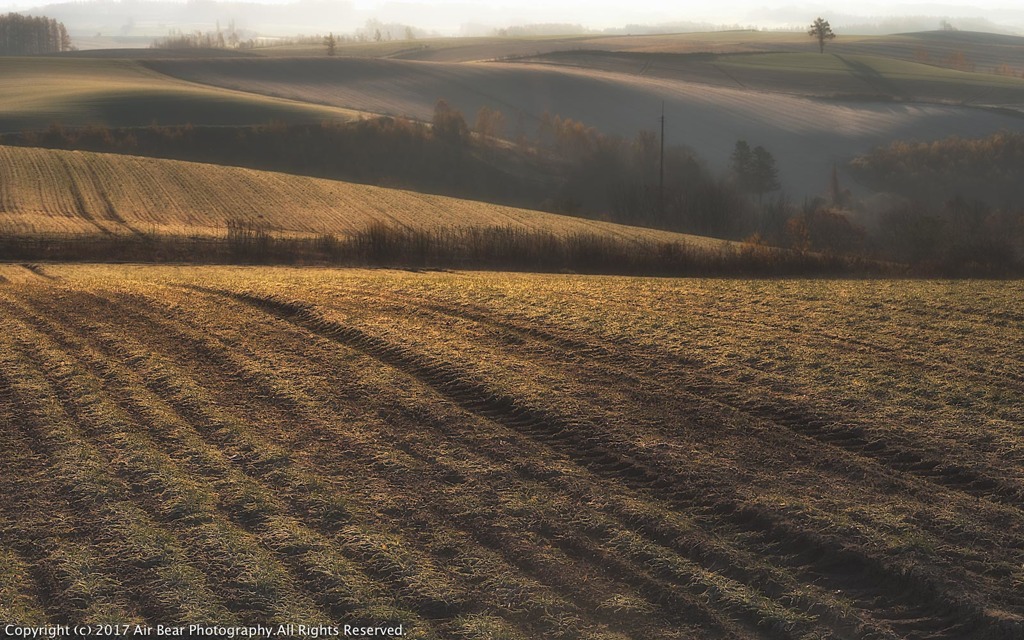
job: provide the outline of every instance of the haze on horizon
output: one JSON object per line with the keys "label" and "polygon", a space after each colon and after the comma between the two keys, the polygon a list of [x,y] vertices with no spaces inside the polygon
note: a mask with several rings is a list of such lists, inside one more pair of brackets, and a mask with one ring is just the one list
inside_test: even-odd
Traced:
{"label": "haze on horizon", "polygon": [[[896,3],[868,2],[852,7],[838,4],[800,0],[735,0],[725,3],[709,3],[692,0],[651,0],[631,4],[608,0],[494,0],[352,0],[336,2],[328,0],[255,0],[195,2],[168,0],[98,0],[106,8],[85,20],[67,20],[69,28],[107,30],[125,27],[117,22],[128,16],[136,25],[151,21],[153,26],[193,28],[196,24],[170,24],[169,14],[178,13],[186,23],[191,18],[200,21],[215,12],[218,20],[236,20],[255,30],[282,35],[301,31],[352,30],[371,20],[402,23],[443,35],[484,34],[489,29],[532,24],[567,24],[593,30],[628,28],[633,25],[705,25],[709,28],[800,28],[819,15],[827,17],[835,27],[859,27],[890,24],[893,30],[939,28],[940,19],[948,19],[956,28],[1024,33],[1024,10],[1019,3],[1006,0],[979,0],[969,4],[936,2],[932,0],[901,0]],[[61,16],[87,15],[91,2],[35,2],[23,0],[0,0],[0,10]],[[286,20],[266,19],[267,12],[280,12]],[[182,9],[169,12],[178,3]]]}

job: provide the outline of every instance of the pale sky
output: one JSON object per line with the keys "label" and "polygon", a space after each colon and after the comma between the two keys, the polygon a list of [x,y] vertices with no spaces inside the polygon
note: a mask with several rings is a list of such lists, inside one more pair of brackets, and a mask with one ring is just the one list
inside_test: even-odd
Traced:
{"label": "pale sky", "polygon": [[1019,0],[978,0],[974,2],[937,2],[933,0],[897,0],[890,2],[871,0],[855,3],[830,0],[725,0],[718,2],[702,0],[479,0],[351,0],[350,5],[361,13],[383,13],[389,19],[400,19],[403,14],[432,16],[449,21],[465,16],[464,22],[483,20],[490,24],[561,23],[581,24],[593,28],[620,27],[629,24],[649,24],[669,22],[705,22],[718,25],[776,27],[788,24],[800,26],[819,15],[871,19],[898,16],[922,16],[986,18],[994,22],[1024,26],[1024,4]]}
{"label": "pale sky", "polygon": [[[719,2],[700,0],[540,0],[354,0],[336,3],[329,0],[300,0],[304,4],[348,4],[354,16],[376,18],[427,27],[453,27],[468,23],[482,23],[501,26],[534,23],[570,23],[592,28],[622,27],[628,24],[652,24],[672,22],[701,22],[710,24],[764,27],[799,26],[820,14],[834,22],[866,22],[892,16],[933,16],[947,18],[985,18],[996,23],[1024,27],[1024,4],[1018,0],[976,0],[972,2],[944,2],[932,0],[897,0],[890,2],[871,0],[854,4],[832,0],[726,0]],[[53,0],[0,0],[0,7],[26,9],[50,4]],[[238,0],[271,4],[287,3],[291,0]],[[124,5],[140,7],[147,0],[124,0]]]}

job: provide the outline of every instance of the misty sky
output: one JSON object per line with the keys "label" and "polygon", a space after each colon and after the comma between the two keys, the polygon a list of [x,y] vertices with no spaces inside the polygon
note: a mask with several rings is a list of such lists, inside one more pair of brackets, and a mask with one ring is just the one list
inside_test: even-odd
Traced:
{"label": "misty sky", "polygon": [[[832,22],[853,22],[862,17],[865,22],[891,16],[927,16],[975,18],[982,17],[997,23],[1024,27],[1024,8],[1019,0],[977,0],[968,3],[940,2],[933,0],[897,0],[891,3],[872,0],[855,4],[825,0],[726,0],[720,3],[703,0],[639,0],[631,2],[615,0],[349,0],[338,4],[348,4],[354,17],[373,17],[431,28],[449,28],[468,23],[503,25],[538,23],[570,23],[592,28],[622,27],[628,24],[647,24],[685,22],[764,27],[799,26],[818,15],[837,18]],[[26,9],[51,4],[48,0],[0,0],[0,7]],[[237,0],[282,5],[290,0]],[[143,4],[146,0],[127,0],[126,4]],[[334,4],[328,0],[303,0],[304,3],[324,2]]]}

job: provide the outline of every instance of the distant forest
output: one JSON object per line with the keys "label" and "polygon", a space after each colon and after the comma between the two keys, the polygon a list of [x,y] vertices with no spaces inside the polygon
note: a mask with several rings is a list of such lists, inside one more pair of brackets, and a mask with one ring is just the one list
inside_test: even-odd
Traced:
{"label": "distant forest", "polygon": [[72,50],[71,40],[64,25],[51,18],[26,16],[15,13],[0,15],[0,55],[31,55],[62,52]]}
{"label": "distant forest", "polygon": [[898,141],[853,160],[850,166],[858,180],[874,188],[925,201],[942,202],[957,196],[984,201],[995,205],[1024,203],[1024,183],[1020,180],[1024,171],[1024,132],[1002,132],[980,139],[967,139],[953,137],[931,142]]}

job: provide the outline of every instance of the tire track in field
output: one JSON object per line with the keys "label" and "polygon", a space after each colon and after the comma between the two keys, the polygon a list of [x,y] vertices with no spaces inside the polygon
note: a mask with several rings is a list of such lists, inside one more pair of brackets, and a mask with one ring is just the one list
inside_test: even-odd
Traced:
{"label": "tire track in field", "polygon": [[[135,398],[115,392],[126,382],[107,370],[97,361],[78,355],[73,357],[85,371],[103,382],[116,405],[122,410],[138,425],[151,424],[152,420],[148,419]],[[252,518],[252,514],[239,509],[238,501],[229,500],[216,506],[230,522],[249,535],[266,542],[269,549],[274,547],[269,541],[271,532],[260,527],[262,517]],[[62,332],[67,330],[48,323],[45,318],[61,317],[66,322],[67,317],[62,310],[50,308],[41,315],[29,319],[37,330],[42,331],[63,348],[65,353],[72,354],[82,354],[83,350],[71,342]],[[300,572],[292,559],[285,555],[277,554],[277,558],[292,565],[291,577],[311,599],[316,600],[320,593],[318,587],[323,585],[308,584],[310,576],[306,566]],[[169,406],[200,438],[224,426],[214,420],[206,430],[197,426],[201,422],[190,422],[186,416],[196,417],[193,411],[182,412],[180,403],[172,403],[168,400]],[[281,488],[263,484],[260,478],[252,475],[254,465],[246,465],[244,452],[235,451],[232,464],[264,490],[272,493]],[[153,512],[156,519],[177,529],[181,524],[160,514],[156,506],[147,503],[147,508]],[[263,475],[280,475],[283,470],[279,467],[263,468]],[[116,361],[124,357],[108,349],[102,350]],[[130,486],[137,486],[145,478],[128,478]],[[299,515],[308,510],[292,505],[295,510],[288,515]],[[183,460],[196,459],[192,452],[181,452]],[[320,530],[322,535],[334,535],[338,533],[329,528]],[[161,380],[151,380],[150,387],[161,388]],[[225,445],[222,441],[207,441],[215,447]],[[418,623],[420,629],[430,626],[424,620]],[[137,498],[145,502],[146,494],[138,494]],[[85,336],[92,332],[87,327],[83,327]],[[168,444],[166,438],[153,441]],[[74,305],[79,309],[86,309],[86,305]],[[210,416],[198,416],[198,420],[208,419]],[[90,343],[96,346],[96,339],[89,339]],[[383,577],[378,570],[376,578]]]}
{"label": "tire track in field", "polygon": [[[465,380],[460,371],[449,365],[418,356],[358,329],[327,321],[311,311],[309,306],[256,295],[198,288],[207,292],[242,301],[330,339],[368,354],[419,379],[459,405],[488,419],[524,431],[598,474],[616,478],[627,485],[662,495],[681,507],[704,503],[720,518],[735,526],[763,536],[767,542],[766,550],[774,544],[806,550],[800,568],[811,580],[830,583],[841,589],[849,589],[850,582],[873,586],[859,599],[861,608],[883,614],[880,619],[897,620],[903,610],[915,611],[913,618],[942,627],[934,637],[960,638],[972,625],[970,620],[985,620],[985,614],[971,607],[960,611],[961,604],[938,592],[930,581],[893,572],[882,560],[845,547],[837,541],[798,529],[764,509],[737,504],[729,499],[714,499],[683,488],[686,480],[675,472],[654,469],[629,452],[628,442],[598,443],[580,433],[592,425],[578,424],[520,404],[513,397],[496,395],[482,385]],[[879,607],[876,599],[880,596],[894,598],[889,607]],[[775,555],[781,561],[793,562],[789,553]],[[924,622],[904,631],[913,634]]]}
{"label": "tire track in field", "polygon": [[[99,607],[101,620],[131,620],[130,615],[116,615],[114,608],[122,594],[126,596],[149,621],[166,621],[172,616],[184,622],[230,622],[234,620],[229,612],[216,604],[217,600],[191,565],[186,562],[180,548],[160,536],[149,517],[126,499],[124,488],[108,471],[109,463],[98,459],[98,452],[71,427],[69,416],[60,409],[57,394],[39,372],[25,370],[11,367],[22,375],[17,393],[25,439],[36,454],[49,462],[41,478],[53,479],[57,489],[49,492],[68,507],[65,512],[59,508],[49,513],[48,526],[63,533],[51,551],[37,550],[49,572],[44,577],[53,601],[66,609],[61,621],[96,622],[92,607]],[[87,557],[102,549],[102,563],[110,563],[109,571],[97,570]],[[88,556],[83,559],[76,557],[76,546]],[[117,587],[120,576],[128,579],[123,587]],[[14,388],[14,381],[6,380],[8,388]],[[88,585],[96,583],[102,587],[100,591]],[[110,594],[111,603],[104,601],[104,594]],[[188,589],[186,594],[174,589]]]}
{"label": "tire track in field", "polygon": [[[189,486],[175,484],[178,479],[164,477],[160,466],[138,467],[148,463],[159,465],[162,454],[154,447],[150,447],[155,453],[153,459],[143,459],[128,443],[127,437],[143,437],[145,430],[128,421],[111,422],[115,416],[104,403],[117,404],[104,392],[96,393],[90,383],[98,380],[75,345],[44,317],[33,317],[29,311],[21,320],[41,336],[45,336],[61,349],[62,358],[61,367],[71,366],[68,372],[58,372],[41,366],[40,372],[50,383],[65,413],[84,435],[83,442],[92,447],[122,483],[125,497],[136,505],[177,540],[182,548],[197,553],[189,558],[205,568],[216,567],[224,560],[212,551],[221,547],[229,547],[253,562],[261,561],[256,546],[236,536],[220,522],[204,518],[205,512],[191,510]],[[233,612],[249,611],[269,616],[279,613],[276,609],[278,599],[291,601],[292,595],[285,585],[260,582],[261,586],[273,591],[275,586],[280,590],[276,597],[268,599],[250,580],[264,580],[259,576],[248,576],[241,572],[249,568],[238,566],[239,574],[224,576],[206,570],[205,575],[217,575],[227,593],[234,593],[239,599],[230,598],[225,602]],[[180,514],[176,509],[169,511],[162,502],[167,492],[186,500],[186,510]],[[217,527],[217,535],[211,538],[206,524]],[[47,362],[40,351],[38,362]],[[130,461],[118,460],[118,456],[127,456]],[[254,587],[253,591],[245,592],[247,587]],[[294,618],[303,622],[306,618]]]}
{"label": "tire track in field", "polygon": [[[703,403],[714,402],[742,414],[774,424],[827,445],[832,445],[864,459],[874,460],[889,468],[977,498],[993,501],[1019,510],[1023,509],[1022,490],[991,476],[957,464],[947,462],[876,433],[870,433],[860,426],[842,426],[821,417],[820,413],[799,404],[775,398],[772,404],[762,403],[735,389],[744,387],[739,382],[719,379],[697,372],[698,363],[692,359],[673,356],[672,379],[685,380],[688,392],[662,384],[666,370],[652,371],[652,363],[659,358],[663,363],[667,354],[631,344],[620,345],[644,352],[627,367],[610,359],[610,352],[600,344],[573,337],[568,337],[529,325],[517,324],[504,317],[497,321],[483,309],[451,308],[413,297],[416,305],[444,315],[466,319],[477,323],[550,343],[589,358],[588,371],[594,369],[593,362],[603,360],[602,366],[614,376],[633,378],[636,371],[651,371],[641,382],[645,385],[659,386],[674,396],[685,395]],[[764,375],[760,370],[741,363],[734,364]],[[615,355],[628,355],[620,349]]]}
{"label": "tire track in field", "polygon": [[[438,459],[422,458],[425,468],[430,469],[437,467],[438,468],[443,467],[444,465],[443,461]],[[448,519],[466,517],[463,515],[450,513],[448,514],[441,514]],[[708,560],[707,555],[702,555],[697,552],[695,556],[698,561],[707,562]],[[771,624],[766,621],[758,621],[758,628],[769,628]],[[600,561],[601,565],[607,566],[609,559],[613,564],[615,559],[605,557],[605,559]],[[581,561],[594,563],[595,559],[592,554],[590,558],[586,557],[581,558]],[[646,589],[647,591],[653,593],[650,587],[654,583],[650,583],[647,579],[642,579],[647,586]],[[664,534],[659,536],[664,542],[668,538],[674,538],[670,535],[666,535]],[[451,434],[444,432],[446,431],[442,429],[438,429],[438,432],[448,437]],[[404,451],[408,451],[412,455],[417,455],[416,452],[410,451],[406,449],[407,448],[403,446],[400,448]],[[695,552],[692,550],[690,550],[685,554],[689,556],[694,556]],[[422,428],[422,426],[428,426],[419,422],[415,422],[418,428]],[[576,555],[580,555],[580,549],[576,549],[571,552]],[[636,525],[625,525],[627,529],[632,528]],[[411,486],[410,490],[415,493],[415,486]],[[682,582],[687,583],[692,582],[692,578],[689,580]],[[308,342],[308,338],[304,338],[303,343]],[[428,503],[431,498],[430,496],[426,496]],[[615,569],[606,569],[604,570],[611,570],[614,575]],[[313,348],[312,353],[314,353],[318,350]],[[283,345],[281,348],[289,348]],[[275,329],[274,333],[280,331]],[[290,326],[286,324],[282,327]],[[556,488],[556,490],[564,490],[562,489]],[[757,591],[756,586],[753,590]],[[307,333],[304,330],[303,333]],[[328,344],[332,344],[329,341]],[[487,428],[493,428],[492,426]],[[637,585],[641,585],[638,582]],[[676,545],[677,547],[680,545]]]}
{"label": "tire track in field", "polygon": [[[610,566],[612,574],[621,576],[634,570],[623,566],[614,558],[610,557],[606,554],[599,558],[594,554],[598,551],[574,545],[572,549],[573,554],[577,555],[584,554],[591,562],[595,561],[602,565]],[[446,438],[451,438],[450,429],[444,429],[436,425],[425,424],[421,421],[427,417],[421,415],[416,417],[415,421],[409,423],[411,429],[416,430],[421,429],[425,426],[432,426],[437,430],[439,435]],[[568,530],[561,533],[553,532],[545,536],[551,538],[555,543],[564,547],[566,545],[565,540],[569,535]],[[429,468],[443,468],[445,465],[445,461],[439,458],[429,459],[425,459]],[[755,622],[758,627],[763,628],[771,628],[771,622],[763,618],[758,618]],[[496,466],[501,466],[503,462],[494,457],[488,457]],[[548,483],[546,486],[553,488],[557,491],[561,490]],[[388,421],[390,425],[393,415],[389,414]],[[707,562],[707,557],[705,556],[698,559]],[[687,555],[693,556],[694,552],[691,549]],[[483,454],[486,456],[494,456],[489,452]],[[550,526],[552,526],[558,529],[558,524],[556,523]],[[473,452],[480,452],[479,446]],[[661,541],[664,541],[665,536],[661,536]],[[692,578],[686,581],[688,582],[697,578]],[[754,591],[758,591],[757,587],[754,587]],[[458,473],[454,469],[452,473]],[[465,443],[459,441],[460,445]],[[313,349],[314,353],[318,350]],[[650,590],[649,585],[646,589]],[[634,584],[637,581],[633,579]],[[310,357],[312,360],[312,353]]]}
{"label": "tire track in field", "polygon": [[[20,404],[5,375],[0,371],[0,513],[4,514],[2,531],[5,538],[11,536],[10,543],[18,556],[27,559],[31,599],[38,603],[46,619],[35,622],[53,624],[66,623],[68,618],[59,603],[60,589],[45,574],[46,557],[33,531],[16,530],[24,514],[45,505],[45,513],[52,518],[68,513],[67,501],[57,497],[59,493],[50,487],[49,474],[39,468],[44,458],[37,450],[39,445],[25,435],[23,416],[19,415]],[[51,498],[43,505],[37,505],[38,497],[36,493]],[[27,620],[12,619],[5,621],[29,625]],[[31,492],[29,497],[24,496],[25,491]]]}
{"label": "tire track in field", "polygon": [[[424,458],[424,462],[427,466],[427,468],[440,468],[444,466],[444,462],[440,459],[436,459]],[[707,562],[707,555],[704,555],[703,552],[695,554],[697,555],[696,561],[701,562],[699,561]],[[691,556],[691,561],[695,553],[693,549],[689,549],[684,555]],[[759,626],[768,623],[764,620],[760,620],[757,622]],[[660,538],[659,543],[665,542],[665,536],[661,534]],[[439,433],[440,433],[446,436],[450,434],[445,434],[443,429],[438,429]],[[411,455],[420,455],[422,454],[417,454],[413,451],[407,450]],[[613,570],[613,573],[617,572],[621,574],[621,568],[617,570]],[[415,424],[420,427],[425,426],[418,422]],[[609,560],[606,560],[601,562],[603,564],[607,564]],[[756,592],[759,588],[754,586],[753,588]],[[670,541],[669,543],[670,547],[674,541]],[[304,339],[303,342],[304,343],[309,339]],[[589,559],[593,562],[593,556]],[[280,348],[289,348],[284,346],[283,346]],[[579,554],[578,550],[574,552]],[[269,329],[267,333],[271,333]],[[673,545],[677,547],[680,545]],[[316,351],[314,349],[314,354]],[[612,560],[613,564],[615,562]],[[718,570],[717,568],[714,570]]]}
{"label": "tire track in field", "polygon": [[[198,414],[197,414],[190,408],[185,408],[181,414],[183,417],[187,415],[192,416],[194,425],[210,417]],[[443,513],[438,515],[442,521],[446,520],[450,520],[456,515],[451,513]],[[492,541],[492,544],[495,544],[498,549],[502,549],[507,547],[507,544],[503,544],[501,540],[497,542]],[[566,595],[571,597],[574,593],[571,589],[567,589],[563,586],[562,588]],[[386,473],[389,471],[393,472],[395,470],[388,468],[381,468],[380,470]],[[407,587],[400,585],[395,585],[395,588],[401,591]],[[436,461],[426,459],[425,464],[429,465],[435,463]],[[157,387],[163,386],[158,380],[156,386]],[[517,558],[510,558],[515,564]],[[300,411],[301,411],[301,407],[292,407]],[[178,403],[173,403],[177,406],[179,406],[179,410],[182,410]],[[405,489],[413,490],[411,485]],[[522,562],[522,560],[518,558],[518,562]],[[166,392],[167,388],[162,390]],[[445,617],[443,613],[441,617]],[[413,473],[409,475],[412,477]]]}
{"label": "tire track in field", "polygon": [[69,187],[69,190],[75,205],[76,213],[103,234],[108,236],[113,234],[107,227],[99,223],[89,210],[89,205],[77,179],[77,169],[71,166],[69,158],[65,156],[59,156],[59,164],[65,173],[64,177]]}
{"label": "tire track in field", "polygon": [[[680,391],[679,386],[666,386],[660,382],[665,376],[666,371],[650,371],[655,357],[664,361],[666,355],[634,344],[624,345],[633,350],[644,350],[642,357],[632,357],[629,367],[610,360],[610,352],[600,344],[573,337],[567,337],[537,327],[515,323],[505,318],[496,320],[483,309],[452,308],[416,298],[416,304],[440,314],[462,318],[498,329],[547,342],[560,348],[583,354],[589,359],[588,372],[598,361],[614,378],[624,376],[632,378],[637,370],[652,372],[642,380],[643,385],[654,385],[675,396],[685,395],[699,402],[716,402],[739,413],[763,420],[827,445],[834,446],[863,459],[873,460],[899,473],[904,473],[975,498],[992,501],[1019,510],[1024,510],[1024,490],[1009,484],[1000,479],[956,463],[951,463],[877,433],[871,433],[860,426],[845,426],[821,417],[819,413],[801,405],[777,397],[769,404],[735,390],[744,386],[737,382],[719,379],[698,371],[694,360],[679,357],[672,372],[673,379],[684,380],[687,391]],[[755,373],[764,374],[760,370],[750,367]],[[619,350],[616,355],[628,355]]]}
{"label": "tire track in field", "polygon": [[[448,316],[458,316],[470,318],[475,322],[503,330],[521,331],[521,335],[542,336],[546,332],[533,326],[509,328],[503,323],[491,316],[475,312],[464,313],[465,309],[461,307],[455,310],[438,305],[431,305],[429,301],[417,299],[417,303],[422,306],[432,307],[435,312]],[[629,367],[625,366],[620,362],[615,362],[614,367],[600,366],[608,372],[607,380],[608,384],[632,379],[637,371],[644,371],[643,367],[651,361],[652,355],[641,358]],[[716,388],[703,388],[691,389],[683,394],[688,396],[692,393],[698,393],[702,391],[706,395],[693,395],[694,400],[707,401],[708,395],[713,391],[720,393]],[[585,347],[589,344],[573,338],[555,335],[552,341],[560,346],[569,343]],[[658,386],[658,376],[653,375],[642,379],[642,384]],[[737,413],[744,413],[740,410],[742,397],[737,395],[737,400],[733,403],[723,403],[724,407],[737,407]],[[926,623],[900,620],[899,627],[905,628],[912,623],[921,627]],[[679,390],[673,387],[664,387],[662,392],[680,394]],[[594,373],[593,362],[588,362],[588,376]],[[416,313],[413,309],[396,309],[403,313]],[[1010,514],[992,514],[1001,519]],[[561,366],[566,365],[566,360],[557,360]],[[651,397],[657,396],[658,392],[652,392]]]}
{"label": "tire track in field", "polygon": [[[710,554],[708,548],[703,548],[698,545],[696,547],[689,545],[680,545],[678,541],[678,537],[671,534],[659,533],[656,526],[645,527],[644,533],[651,536],[656,543],[661,544],[672,549],[681,555],[697,562],[707,563],[712,562],[713,571],[722,572],[732,578],[749,585],[756,590],[763,591],[763,586],[757,586],[757,583],[750,583],[750,574],[742,575],[746,569],[740,569],[739,575],[737,572],[728,570],[728,561],[722,559],[722,556],[716,556],[712,551]],[[417,425],[426,426],[422,421],[425,417],[416,415]],[[441,435],[450,436],[446,429],[438,427],[438,431]],[[510,433],[518,433],[515,429]],[[466,437],[472,437],[471,432]],[[526,473],[526,469],[519,472]],[[485,453],[485,455],[495,455],[493,454]],[[502,426],[506,425],[498,422]],[[555,488],[556,491],[561,489]]]}
{"label": "tire track in field", "polygon": [[[587,375],[597,374],[600,380],[602,375],[597,372],[603,370],[608,384],[620,384],[624,380],[637,380],[632,386],[654,385],[657,389],[660,384],[659,375],[653,375],[642,379],[636,378],[635,373],[647,369],[640,361],[627,367],[620,362],[611,367],[587,361]],[[464,314],[462,308],[452,311],[438,305],[433,305],[427,300],[414,299],[417,306],[408,308],[395,307],[395,313],[424,315],[421,306],[434,307],[436,312],[449,317],[468,317],[483,324],[503,329],[510,329],[505,323],[487,316],[482,316],[474,313]],[[704,404],[708,402],[707,389],[700,389],[681,392],[675,387],[662,386],[661,392],[677,396],[681,393],[689,397],[692,393],[692,400]],[[586,348],[589,344],[580,340],[563,336],[554,336],[554,342],[560,346],[569,345]],[[547,332],[531,325],[521,332],[525,335],[540,336]],[[863,479],[864,475],[855,471],[850,471],[854,479]],[[1011,514],[993,514],[993,517],[1002,518]],[[565,360],[556,362],[561,366],[565,366]],[[652,398],[658,396],[658,392],[651,392]],[[940,535],[950,535],[944,529]],[[918,491],[919,486],[907,491]],[[873,473],[871,469],[864,469],[869,474]],[[724,404],[722,406],[732,408],[732,405]],[[739,409],[735,409],[740,414],[745,413]],[[906,621],[901,621],[901,625],[906,625]],[[706,395],[699,395],[702,390]],[[650,361],[646,357],[643,362]],[[718,402],[712,398],[711,402]]]}
{"label": "tire track in field", "polygon": [[[53,622],[53,616],[48,613],[49,607],[43,604],[43,592],[37,569],[29,564],[23,556],[9,546],[0,544],[0,621],[26,626],[39,627]],[[10,451],[2,436],[0,436],[0,450]]]}

